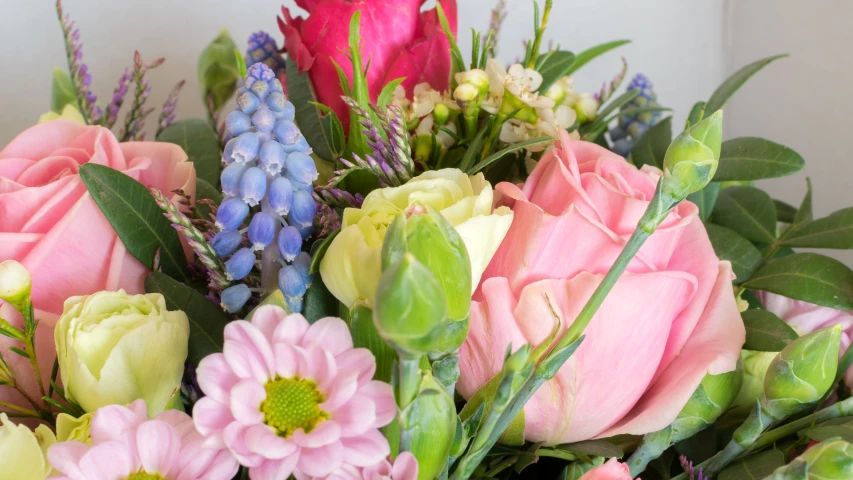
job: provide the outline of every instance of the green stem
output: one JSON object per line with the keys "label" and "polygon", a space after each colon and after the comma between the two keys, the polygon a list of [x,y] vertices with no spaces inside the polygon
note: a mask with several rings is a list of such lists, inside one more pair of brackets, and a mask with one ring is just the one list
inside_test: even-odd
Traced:
{"label": "green stem", "polygon": [[[411,358],[400,355],[398,359],[399,371],[397,400],[400,412],[404,410],[415,400],[419,389],[420,379],[420,365],[421,361],[419,357]],[[411,450],[413,437],[412,432],[403,425],[400,425],[400,451],[407,451]]]}
{"label": "green stem", "polygon": [[660,457],[663,453],[672,444],[672,428],[669,426],[659,431],[646,434],[638,447],[626,462],[629,467],[632,479],[644,471],[650,462]]}
{"label": "green stem", "polygon": [[755,450],[771,445],[777,441],[788,436],[817,424],[841,417],[853,415],[853,396],[840,402],[838,402],[811,415],[797,420],[768,431],[760,436],[757,441],[753,444],[752,449]]}
{"label": "green stem", "polygon": [[547,448],[541,448],[536,451],[538,456],[543,457],[550,457],[557,458],[569,461],[574,461],[578,459],[578,457],[570,452],[563,450]]}
{"label": "green stem", "polygon": [[493,477],[499,473],[513,465],[519,458],[510,456],[506,458],[499,463],[493,468],[485,473],[483,477]]}
{"label": "green stem", "polygon": [[21,407],[5,401],[0,401],[0,406],[4,407],[22,414],[36,418],[40,418],[42,416],[39,412]]}
{"label": "green stem", "polygon": [[546,0],[545,7],[543,12],[542,21],[536,31],[533,45],[531,51],[532,52],[527,66],[529,68],[534,68],[540,52],[541,44],[548,21],[550,12],[552,5],[552,0]]}

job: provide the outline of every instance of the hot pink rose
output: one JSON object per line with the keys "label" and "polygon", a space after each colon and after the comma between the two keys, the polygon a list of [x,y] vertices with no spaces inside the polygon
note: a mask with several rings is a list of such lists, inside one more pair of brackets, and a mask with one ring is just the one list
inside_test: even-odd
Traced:
{"label": "hot pink rose", "polygon": [[22,263],[31,273],[33,282],[32,292],[35,308],[52,315],[39,315],[42,320],[61,313],[64,301],[70,296],[91,294],[98,291],[124,289],[130,294],[143,293],[143,281],[149,271],[128,252],[88,192],[77,172],[80,165],[90,162],[108,166],[123,172],[148,186],[154,186],[165,192],[181,189],[194,197],[196,180],[194,168],[181,148],[171,143],[139,142],[119,143],[108,129],[96,126],[84,126],[64,119],[37,125],[23,132],[0,152],[0,260],[14,259]]}
{"label": "hot pink rose", "polygon": [[[352,71],[347,51],[350,19],[356,11],[361,11],[361,52],[364,65],[371,64],[366,76],[371,96],[374,101],[382,88],[393,79],[405,77],[403,85],[411,99],[415,84],[426,82],[439,92],[448,88],[450,69],[450,55],[449,44],[439,24],[435,10],[421,12],[420,7],[426,0],[296,0],[297,5],[308,12],[307,18],[292,17],[288,9],[282,6],[283,19],[278,18],[280,30],[285,35],[285,47],[301,72],[308,71],[319,101],[333,109],[346,128],[349,122],[349,110],[339,96],[343,94],[334,61],[340,66],[351,81]],[[454,35],[456,31],[456,0],[440,0]]]}
{"label": "hot pink rose", "polygon": [[619,462],[616,458],[612,458],[602,465],[594,468],[581,476],[579,480],[632,480],[629,470],[628,465]]}
{"label": "hot pink rose", "polygon": [[[586,339],[553,380],[544,384],[525,407],[525,436],[529,441],[555,444],[620,434],[642,434],[660,429],[672,422],[707,372],[715,375],[734,369],[746,334],[733,297],[731,264],[718,261],[693,203],[685,202],[672,212],[634,258],[585,331]],[[640,171],[622,158],[595,144],[572,140],[564,133],[554,149],[544,156],[521,189],[507,182],[496,186],[515,213],[511,228],[484,274],[471,309],[470,332],[461,352],[459,390],[467,399],[500,370],[506,345],[541,344],[559,321],[562,332],[570,325],[626,243],[654,193],[660,171],[646,166]]]}

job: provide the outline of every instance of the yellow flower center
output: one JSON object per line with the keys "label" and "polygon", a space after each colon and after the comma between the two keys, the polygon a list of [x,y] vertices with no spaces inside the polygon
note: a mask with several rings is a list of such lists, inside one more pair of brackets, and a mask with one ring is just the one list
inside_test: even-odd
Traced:
{"label": "yellow flower center", "polygon": [[128,476],[126,480],[167,480],[166,478],[158,474],[151,474],[143,471],[139,471]]}
{"label": "yellow flower center", "polygon": [[323,396],[317,389],[317,385],[312,381],[295,377],[291,378],[277,377],[265,384],[267,397],[260,407],[260,411],[264,413],[264,423],[274,428],[279,436],[287,438],[295,431],[301,428],[307,433],[329,417],[328,413],[319,409],[319,404],[324,402]]}

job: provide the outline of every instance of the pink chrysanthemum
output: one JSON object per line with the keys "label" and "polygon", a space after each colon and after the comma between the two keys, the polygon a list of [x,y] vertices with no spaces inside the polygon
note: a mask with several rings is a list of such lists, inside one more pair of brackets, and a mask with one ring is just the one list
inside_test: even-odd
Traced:
{"label": "pink chrysanthemum", "polygon": [[[325,480],[417,480],[418,472],[418,464],[416,458],[409,452],[401,452],[393,463],[387,460],[383,460],[376,464],[369,467],[359,468],[347,465],[325,478]],[[313,477],[305,480],[317,480]]]}
{"label": "pink chrysanthemum", "polygon": [[205,446],[203,437],[195,430],[192,417],[180,411],[168,410],[149,420],[144,400],[138,400],[129,406],[111,405],[98,409],[93,416],[90,427],[92,446],[76,441],[61,442],[50,447],[48,457],[52,467],[61,474],[51,479],[65,480],[229,480],[237,473],[239,466],[227,450]]}
{"label": "pink chrysanthemum", "polygon": [[195,405],[193,415],[197,429],[207,437],[206,444],[217,447],[226,446],[242,465],[249,466],[252,480],[272,480],[286,478],[292,474],[298,478],[325,477],[347,466],[362,468],[372,466],[384,460],[390,452],[388,443],[378,428],[390,423],[397,410],[389,384],[372,380],[375,370],[375,359],[368,349],[354,348],[349,330],[341,319],[324,318],[311,325],[300,314],[288,315],[279,307],[263,306],[253,314],[251,321],[234,321],[225,328],[223,353],[210,355],[201,361],[197,371],[199,385],[206,396]]}

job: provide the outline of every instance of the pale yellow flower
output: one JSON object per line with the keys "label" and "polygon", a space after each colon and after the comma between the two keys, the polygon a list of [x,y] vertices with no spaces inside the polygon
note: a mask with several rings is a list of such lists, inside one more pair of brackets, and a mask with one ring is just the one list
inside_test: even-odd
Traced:
{"label": "pale yellow flower", "polygon": [[71,104],[66,104],[61,114],[51,111],[45,113],[40,116],[38,123],[42,123],[60,118],[73,121],[80,124],[85,125],[86,123],[84,118],[77,108],[76,108]]}
{"label": "pale yellow flower", "polygon": [[33,431],[24,425],[20,425],[12,423],[5,413],[0,413],[0,480],[43,480],[49,475],[54,473],[46,457],[47,449],[57,441],[51,429],[44,425],[40,425]]}

